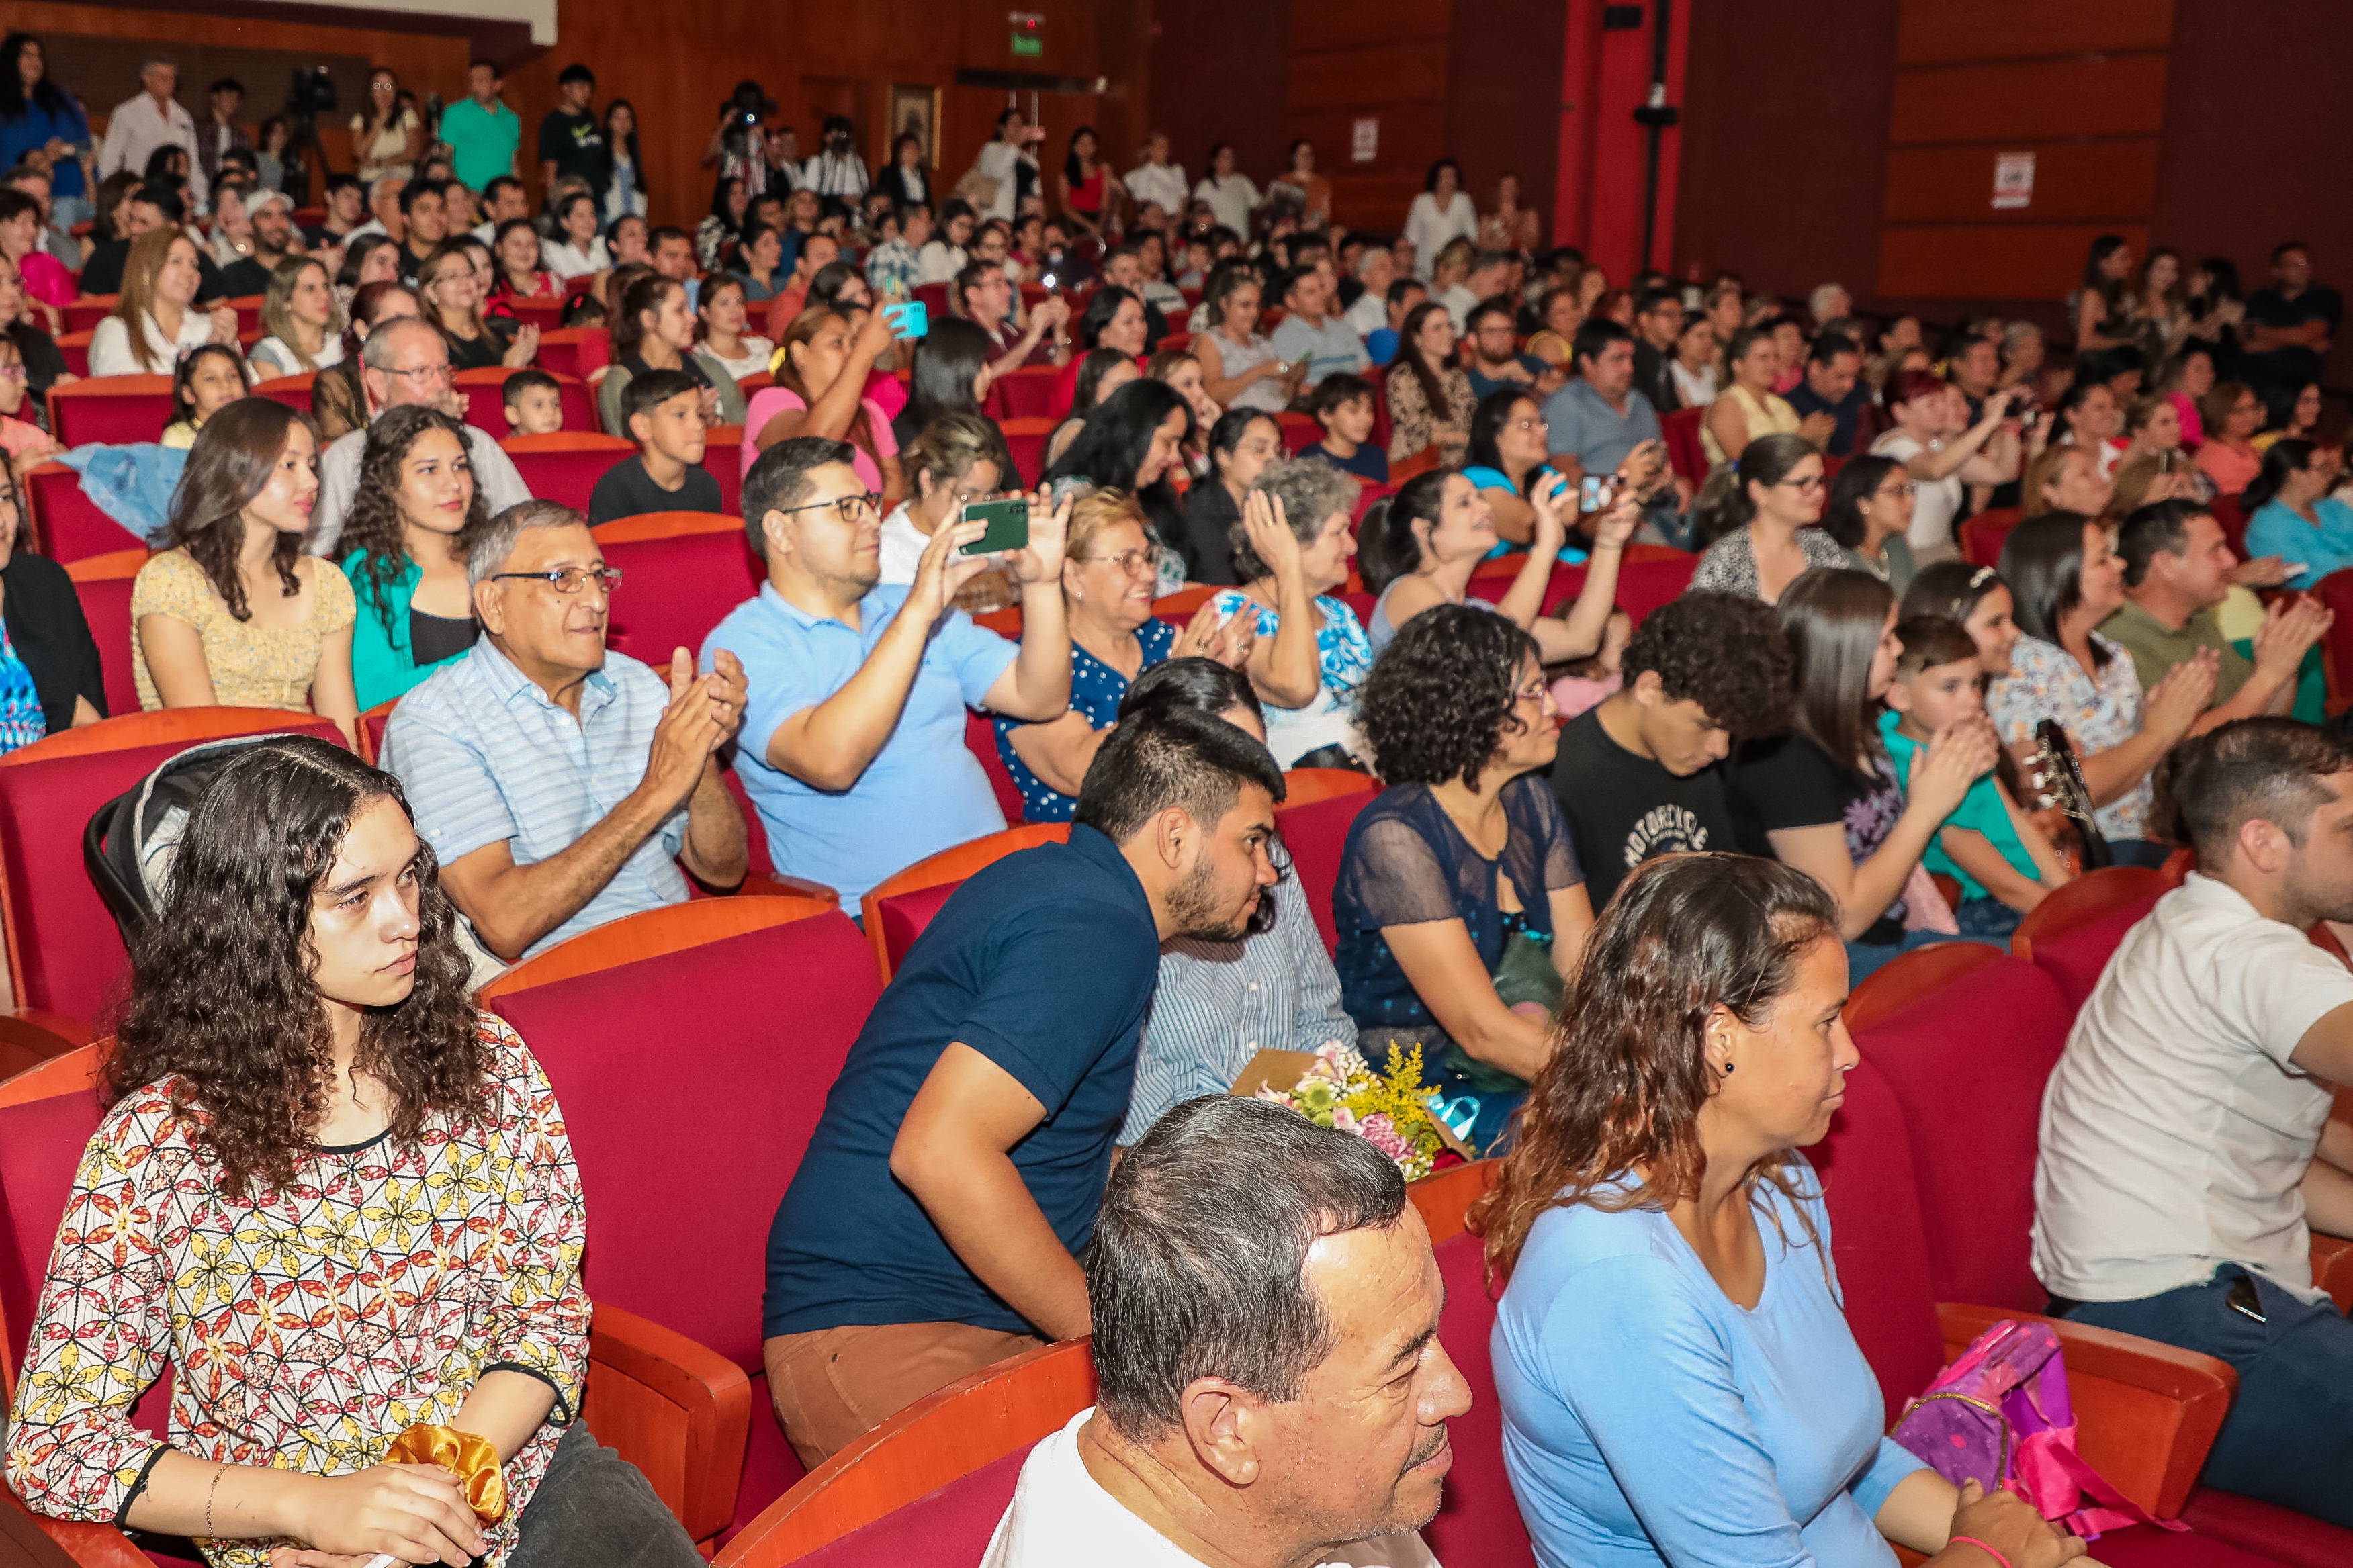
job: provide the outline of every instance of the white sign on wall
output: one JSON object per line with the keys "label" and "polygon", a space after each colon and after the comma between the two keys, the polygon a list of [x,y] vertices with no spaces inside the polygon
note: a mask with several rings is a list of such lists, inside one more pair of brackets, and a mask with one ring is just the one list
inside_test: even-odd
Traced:
{"label": "white sign on wall", "polygon": [[2021,209],[2031,205],[2035,174],[2035,154],[2031,153],[1998,154],[1995,162],[1991,205],[1994,209]]}
{"label": "white sign on wall", "polygon": [[1357,163],[1369,163],[1377,160],[1378,142],[1378,119],[1368,117],[1354,120],[1352,130],[1352,161]]}

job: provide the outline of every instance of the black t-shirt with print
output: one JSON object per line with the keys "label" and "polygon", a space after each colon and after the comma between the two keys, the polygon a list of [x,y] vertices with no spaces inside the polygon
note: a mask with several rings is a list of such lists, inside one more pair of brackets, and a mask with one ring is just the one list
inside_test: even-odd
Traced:
{"label": "black t-shirt with print", "polygon": [[723,503],[718,482],[703,467],[687,468],[683,486],[677,491],[665,490],[652,480],[640,456],[619,461],[598,479],[592,491],[589,518],[592,526],[625,518],[659,511],[721,512]]}
{"label": "black t-shirt with print", "polygon": [[[1842,765],[1808,734],[1793,731],[1785,736],[1748,744],[1740,753],[1735,788],[1744,844],[1753,854],[1770,855],[1769,832],[1836,824],[1842,826],[1851,860],[1858,865],[1877,852],[1904,812],[1905,798],[1891,763],[1873,737],[1872,753],[1877,783],[1868,785],[1852,764]],[[1898,897],[1859,940],[1877,946],[1901,940],[1906,904]]]}
{"label": "black t-shirt with print", "polygon": [[601,202],[610,180],[610,160],[599,122],[592,113],[575,113],[558,110],[549,112],[542,121],[538,139],[539,157],[543,163],[554,162],[558,178],[574,174],[587,182],[590,190]]}
{"label": "black t-shirt with print", "polygon": [[1602,727],[1597,707],[1565,725],[1549,778],[1568,825],[1577,861],[1587,873],[1588,892],[1598,913],[1625,876],[1650,858],[1664,853],[1736,849],[1736,834],[1721,764],[1710,765],[1689,776],[1677,776],[1659,763],[1627,752]]}

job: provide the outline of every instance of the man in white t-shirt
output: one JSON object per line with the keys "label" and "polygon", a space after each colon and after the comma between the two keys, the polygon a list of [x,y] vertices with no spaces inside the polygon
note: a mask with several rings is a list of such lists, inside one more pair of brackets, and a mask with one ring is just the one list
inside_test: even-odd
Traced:
{"label": "man in white t-shirt", "polygon": [[1210,1095],[1173,1107],[1126,1155],[1105,1189],[1086,1259],[1099,1404],[1032,1448],[982,1568],[1197,1568],[1203,1563],[1294,1563],[1354,1568],[1437,1568],[1417,1531],[1435,1515],[1451,1458],[1446,1423],[1470,1408],[1471,1392],[1436,1337],[1444,1289],[1429,1237],[1395,1165],[1360,1138],[1318,1128],[1290,1110],[1251,1099]]}
{"label": "man in white t-shirt", "polygon": [[2353,1084],[2353,973],[2306,936],[2317,921],[2353,921],[2353,739],[2278,717],[2235,721],[2178,748],[2164,782],[2200,867],[2126,934],[2082,1012],[2046,1089],[2041,1125],[2032,1259],[2058,1315],[2223,1358],[2238,1371],[2239,1392],[2203,1469],[2203,1482],[2353,1527],[2353,1325],[2312,1282],[2310,1232],[2353,1237],[2353,1126],[2331,1121],[2332,1086]]}
{"label": "man in white t-shirt", "polygon": [[983,148],[975,163],[977,172],[997,184],[990,202],[979,210],[981,215],[1010,221],[1017,212],[1021,174],[1025,166],[1031,181],[1037,180],[1038,167],[1033,143],[1042,138],[1042,128],[1030,126],[1018,110],[1008,109],[997,116],[996,139]]}

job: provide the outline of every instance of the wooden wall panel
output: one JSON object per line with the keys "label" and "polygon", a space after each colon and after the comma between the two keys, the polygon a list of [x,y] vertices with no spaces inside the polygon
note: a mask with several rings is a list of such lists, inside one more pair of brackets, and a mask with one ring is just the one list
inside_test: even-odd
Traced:
{"label": "wooden wall panel", "polygon": [[2174,20],[2172,0],[1903,0],[1895,60],[1901,65],[1978,61],[1993,58],[2021,58],[2103,53],[2136,48],[2163,51],[2168,47]]}
{"label": "wooden wall panel", "polygon": [[2155,134],[2161,129],[2167,62],[2162,53],[2094,58],[2021,62],[1899,71],[1889,137],[1891,146],[2119,134]]}
{"label": "wooden wall panel", "polygon": [[1450,33],[1451,5],[1420,0],[1290,0],[1289,40],[1293,55],[1415,39],[1444,45]]}
{"label": "wooden wall panel", "polygon": [[1893,298],[2055,300],[2078,283],[2091,241],[2103,232],[2124,234],[2136,255],[2147,254],[2147,225],[2096,226],[2023,224],[1993,227],[1925,226],[1887,229],[1882,236],[1880,292]]}
{"label": "wooden wall panel", "polygon": [[[1284,139],[1306,138],[1315,145],[1319,169],[1334,180],[1334,222],[1351,227],[1395,229],[1403,220],[1404,206],[1390,198],[1409,178],[1417,189],[1428,164],[1449,153],[1450,0],[1292,0]],[[1352,160],[1354,122],[1366,116],[1379,121],[1377,157],[1362,164]]]}
{"label": "wooden wall panel", "polygon": [[2145,220],[2156,198],[2159,142],[2154,138],[2073,142],[2023,142],[2000,146],[1896,148],[1889,152],[1884,219],[1890,224],[2008,222],[2009,213],[1991,205],[1995,161],[2002,153],[2031,153],[2036,157],[2036,180],[2030,211],[2038,221],[2126,222]]}
{"label": "wooden wall panel", "polygon": [[1287,105],[1294,115],[1321,110],[1350,107],[1372,101],[1445,101],[1448,86],[1445,52],[1432,49],[1426,41],[1402,41],[1378,45],[1303,53],[1294,51],[1290,62]]}

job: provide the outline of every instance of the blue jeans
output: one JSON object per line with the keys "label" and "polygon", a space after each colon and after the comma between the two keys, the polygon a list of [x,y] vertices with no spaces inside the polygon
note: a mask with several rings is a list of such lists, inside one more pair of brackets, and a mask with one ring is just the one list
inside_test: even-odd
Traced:
{"label": "blue jeans", "polygon": [[[2200,1476],[2205,1484],[2292,1509],[2353,1529],[2353,1324],[2327,1300],[2308,1304],[2260,1276],[2226,1264],[2206,1282],[2134,1300],[2075,1304],[2064,1313],[2069,1320],[2144,1337],[2226,1360],[2237,1370],[2241,1385]],[[2231,1289],[2242,1276],[2252,1281],[2264,1321],[2255,1321],[2229,1304]]]}
{"label": "blue jeans", "polygon": [[2006,942],[2021,923],[2021,914],[1996,899],[1988,897],[1964,900],[1955,908],[1956,922],[1963,939]]}

